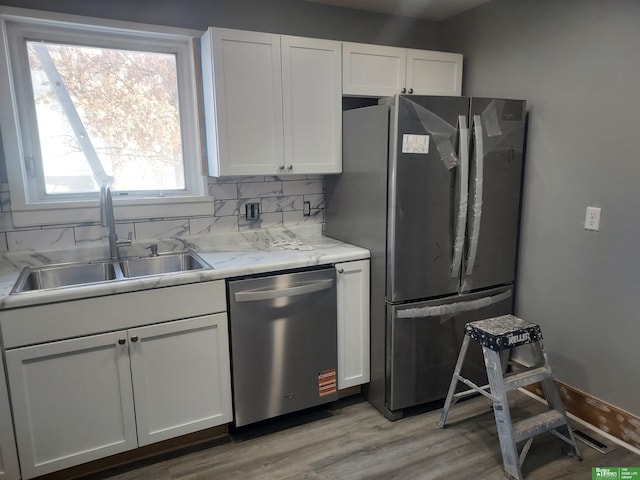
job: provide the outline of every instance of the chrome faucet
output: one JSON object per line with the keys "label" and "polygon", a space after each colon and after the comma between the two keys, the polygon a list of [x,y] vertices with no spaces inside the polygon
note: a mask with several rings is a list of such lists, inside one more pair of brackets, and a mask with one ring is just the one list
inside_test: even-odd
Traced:
{"label": "chrome faucet", "polygon": [[132,241],[131,231],[127,240],[119,240],[115,228],[115,218],[113,208],[111,189],[108,184],[102,184],[100,191],[100,207],[101,223],[103,227],[108,227],[109,231],[108,236],[110,256],[111,260],[119,260],[120,256],[118,247],[126,245],[131,245]]}

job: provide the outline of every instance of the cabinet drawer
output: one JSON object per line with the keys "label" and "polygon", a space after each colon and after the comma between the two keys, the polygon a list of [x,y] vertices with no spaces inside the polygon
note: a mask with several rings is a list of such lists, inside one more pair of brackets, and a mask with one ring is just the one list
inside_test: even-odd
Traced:
{"label": "cabinet drawer", "polygon": [[130,328],[167,321],[226,311],[226,296],[224,280],[214,281],[98,297],[4,311],[0,321],[5,349],[74,337]]}

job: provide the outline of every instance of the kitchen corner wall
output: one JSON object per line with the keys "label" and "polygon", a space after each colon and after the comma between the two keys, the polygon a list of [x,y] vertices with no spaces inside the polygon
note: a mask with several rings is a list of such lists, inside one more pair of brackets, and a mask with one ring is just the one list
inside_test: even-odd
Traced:
{"label": "kitchen corner wall", "polygon": [[[640,235],[640,196],[638,186],[640,172],[638,80],[640,76],[640,2],[632,0],[517,0],[495,0],[441,23],[444,46],[464,54],[463,94],[527,99],[529,114],[516,312],[519,316],[541,325],[554,373],[559,380],[640,416],[640,364],[638,360],[640,317],[637,299],[640,288],[640,256],[637,252]],[[584,230],[585,208],[590,205],[603,208],[599,233]]]}
{"label": "kitchen corner wall", "polygon": [[[148,240],[188,235],[209,234],[213,235],[259,229],[293,226],[310,223],[322,223],[324,219],[324,206],[323,175],[293,175],[284,177],[261,176],[209,178],[208,188],[214,208],[214,216],[163,218],[117,224],[118,234],[125,239],[131,231],[135,240]],[[55,250],[90,244],[106,243],[107,229],[100,225],[99,209],[96,207],[96,222],[15,229],[12,225],[9,185],[3,182],[0,186],[0,251],[33,250]],[[260,220],[249,223],[245,218],[244,204],[257,201],[260,205]],[[309,201],[311,206],[311,216],[303,216],[303,201]]]}

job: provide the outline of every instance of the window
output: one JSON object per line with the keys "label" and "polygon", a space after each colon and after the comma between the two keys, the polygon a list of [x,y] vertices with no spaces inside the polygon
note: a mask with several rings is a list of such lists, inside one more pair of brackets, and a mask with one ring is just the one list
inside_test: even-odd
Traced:
{"label": "window", "polygon": [[139,218],[210,214],[210,199],[204,197],[205,180],[201,168],[193,42],[194,35],[181,30],[126,24],[96,24],[94,20],[75,17],[49,18],[8,14],[2,9],[0,18],[4,42],[0,54],[0,100],[3,105],[14,105],[13,112],[0,113],[15,225],[62,223],[69,218],[68,208],[73,208],[75,221],[95,221],[99,187],[105,183],[111,186],[115,204],[129,218]]}

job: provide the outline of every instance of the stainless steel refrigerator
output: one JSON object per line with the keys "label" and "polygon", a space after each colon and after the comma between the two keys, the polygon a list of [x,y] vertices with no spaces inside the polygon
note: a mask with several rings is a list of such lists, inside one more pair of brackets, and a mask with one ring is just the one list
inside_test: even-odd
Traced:
{"label": "stainless steel refrigerator", "polygon": [[[389,419],[401,418],[406,408],[445,398],[467,321],[511,313],[519,221],[526,108],[524,100],[399,95],[382,101],[377,105],[343,111],[343,174],[325,179],[325,235],[367,248],[371,251],[371,383],[364,389],[368,400]],[[487,379],[479,347],[468,355],[464,375],[481,383]]]}

